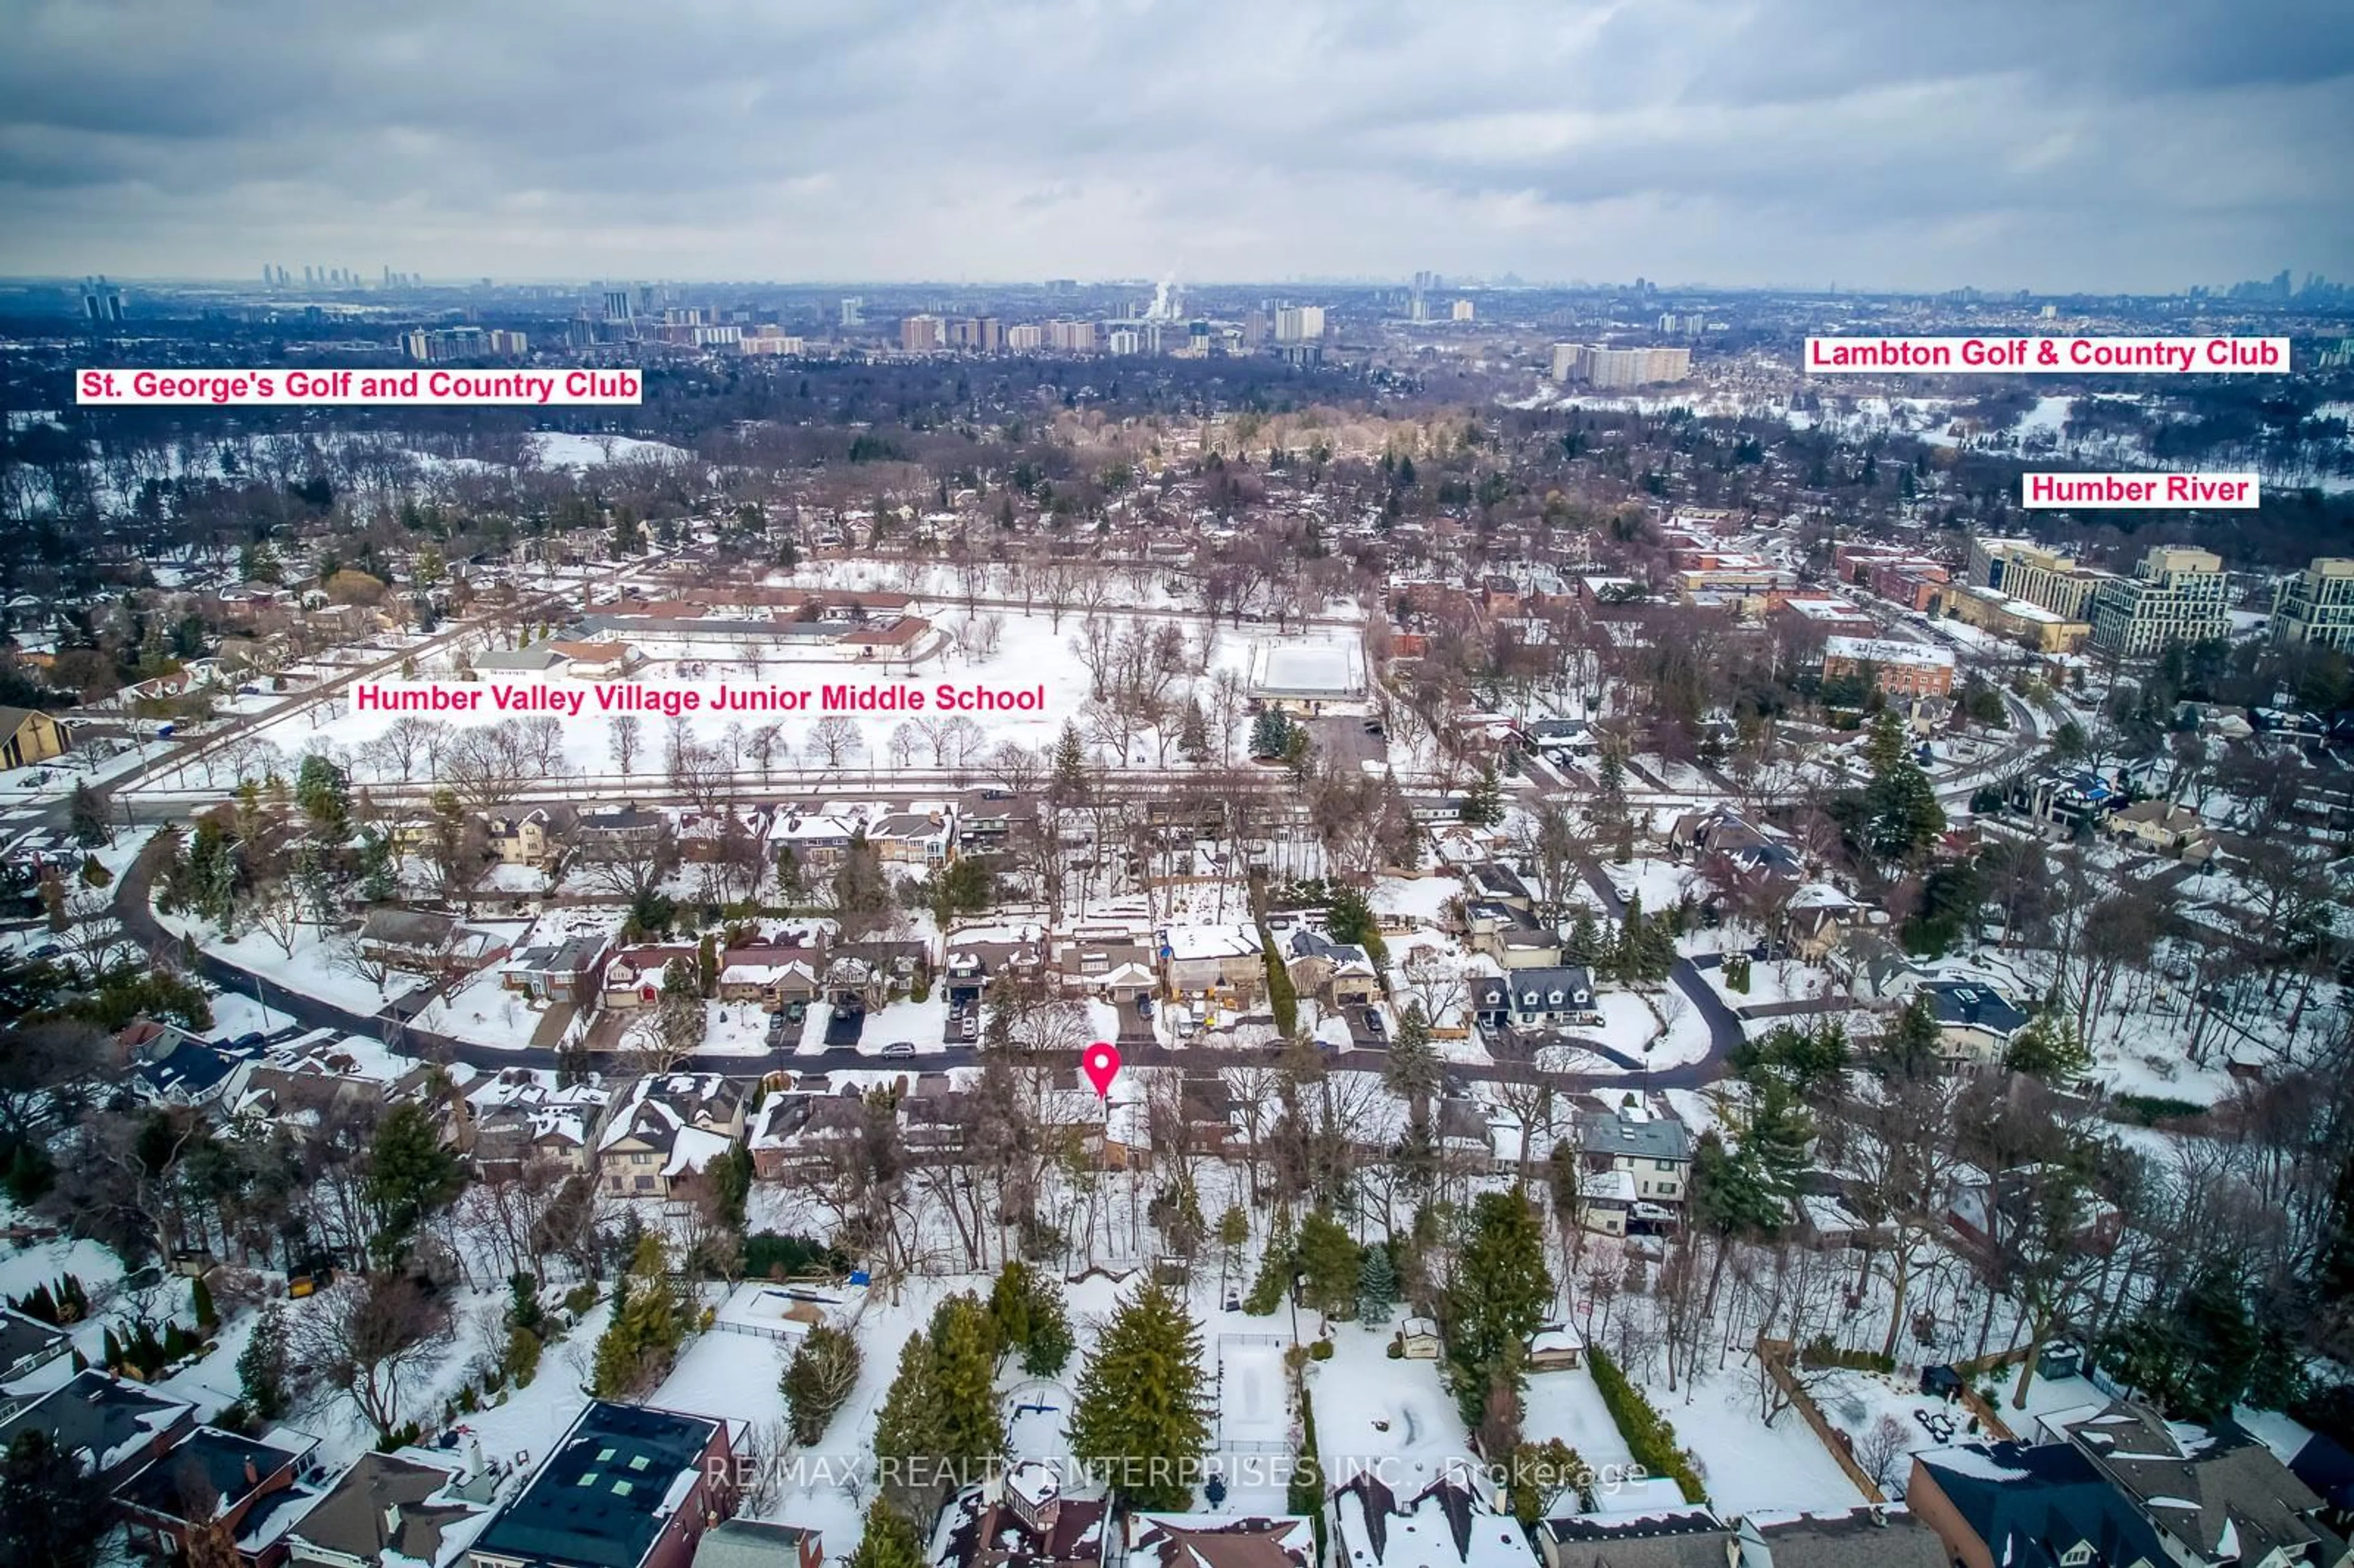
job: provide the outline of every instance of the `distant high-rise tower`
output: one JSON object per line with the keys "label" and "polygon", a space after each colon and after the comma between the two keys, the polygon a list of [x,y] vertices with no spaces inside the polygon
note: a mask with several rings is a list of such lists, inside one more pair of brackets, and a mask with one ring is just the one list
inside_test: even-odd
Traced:
{"label": "distant high-rise tower", "polygon": [[102,325],[119,324],[123,319],[122,299],[120,291],[108,283],[103,277],[86,281],[83,292],[83,302],[86,317],[91,323]]}
{"label": "distant high-rise tower", "polygon": [[606,291],[604,296],[604,312],[606,319],[611,323],[627,323],[634,320],[631,296],[627,289]]}
{"label": "distant high-rise tower", "polygon": [[838,324],[843,328],[854,328],[863,324],[863,297],[848,296],[840,301]]}

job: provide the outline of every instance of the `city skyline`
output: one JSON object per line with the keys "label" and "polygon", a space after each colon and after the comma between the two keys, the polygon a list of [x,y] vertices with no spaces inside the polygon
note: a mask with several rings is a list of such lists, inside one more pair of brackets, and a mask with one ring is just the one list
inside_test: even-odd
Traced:
{"label": "city skyline", "polygon": [[844,8],[694,7],[652,22],[617,9],[555,29],[548,13],[314,8],[292,18],[30,5],[0,74],[0,185],[17,220],[0,241],[0,273],[247,279],[265,261],[550,281],[625,276],[910,282],[1055,276],[1241,281],[1405,277],[1416,270],[1551,280],[1650,276],[1683,287],[2167,292],[2274,271],[2335,270],[2354,233],[2318,125],[2354,123],[2354,21],[2315,5],[2250,13],[1999,6],[1973,27],[1999,48],[1952,62],[1925,12],[1825,3],[1723,13],[1700,6],[1232,9],[1044,6],[984,13],[917,0],[882,16]]}

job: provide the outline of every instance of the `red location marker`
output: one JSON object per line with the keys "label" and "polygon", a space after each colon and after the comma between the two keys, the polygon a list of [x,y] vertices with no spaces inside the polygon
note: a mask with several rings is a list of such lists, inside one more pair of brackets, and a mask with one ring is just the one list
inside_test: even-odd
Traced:
{"label": "red location marker", "polygon": [[1100,1097],[1105,1097],[1120,1067],[1120,1055],[1116,1047],[1108,1042],[1097,1041],[1090,1044],[1083,1053],[1082,1068]]}

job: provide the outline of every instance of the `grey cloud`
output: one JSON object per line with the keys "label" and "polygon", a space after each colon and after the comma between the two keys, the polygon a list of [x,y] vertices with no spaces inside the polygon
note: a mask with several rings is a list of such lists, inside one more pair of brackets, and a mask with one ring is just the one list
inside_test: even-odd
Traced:
{"label": "grey cloud", "polygon": [[193,0],[14,0],[0,66],[0,270],[248,273],[263,260],[392,264],[434,274],[950,277],[1186,271],[1194,277],[1440,270],[1771,281],[1825,277],[1909,286],[2154,287],[2335,263],[2354,249],[2341,170],[2354,118],[2354,11],[2342,4],[1999,0],[1964,9],[1923,0],[1121,0],[574,3],[249,5]]}

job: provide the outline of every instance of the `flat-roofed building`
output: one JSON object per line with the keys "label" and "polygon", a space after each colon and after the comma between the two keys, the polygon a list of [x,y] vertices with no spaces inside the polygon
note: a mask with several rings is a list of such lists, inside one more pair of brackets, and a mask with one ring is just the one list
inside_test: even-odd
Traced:
{"label": "flat-roofed building", "polygon": [[2306,571],[2282,579],[2275,588],[2271,631],[2274,644],[2319,646],[2343,652],[2354,647],[2354,557],[2323,557],[2315,559]]}

